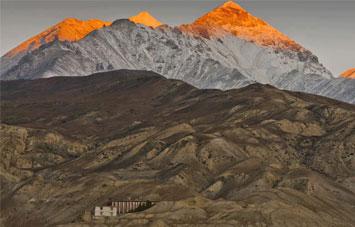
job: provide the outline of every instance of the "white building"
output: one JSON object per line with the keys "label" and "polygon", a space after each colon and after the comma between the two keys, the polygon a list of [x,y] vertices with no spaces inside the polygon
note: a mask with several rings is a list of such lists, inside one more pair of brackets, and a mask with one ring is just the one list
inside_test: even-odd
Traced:
{"label": "white building", "polygon": [[103,216],[108,216],[106,217],[113,216],[117,216],[117,208],[115,207],[105,206],[103,207],[95,207],[94,216],[98,217]]}

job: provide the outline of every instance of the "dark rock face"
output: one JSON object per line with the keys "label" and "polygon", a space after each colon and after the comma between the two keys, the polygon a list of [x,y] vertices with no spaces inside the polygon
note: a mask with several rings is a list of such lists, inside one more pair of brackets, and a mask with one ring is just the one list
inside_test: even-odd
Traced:
{"label": "dark rock face", "polygon": [[200,90],[180,81],[166,79],[153,72],[121,70],[84,77],[58,77],[28,81],[24,80],[1,82],[1,189],[1,221],[4,226],[51,226],[60,224],[70,226],[73,221],[78,225],[95,224],[81,218],[84,211],[112,200],[124,200],[128,198],[159,201],[155,206],[142,212],[126,214],[101,225],[136,226],[172,226],[177,224],[223,226],[350,226],[355,225],[355,157],[355,106],[325,98],[301,93],[282,91],[267,85],[254,84],[241,89],[225,91],[213,90]]}
{"label": "dark rock face", "polygon": [[319,63],[318,57],[312,54],[310,51],[306,50],[307,51],[303,51],[298,53],[298,57],[301,62],[305,62],[309,60],[311,62],[315,63]]}

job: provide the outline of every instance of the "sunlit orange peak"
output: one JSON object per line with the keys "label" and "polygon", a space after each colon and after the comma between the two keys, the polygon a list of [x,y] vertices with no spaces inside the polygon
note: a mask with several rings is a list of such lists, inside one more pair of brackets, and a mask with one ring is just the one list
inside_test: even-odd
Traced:
{"label": "sunlit orange peak", "polygon": [[129,20],[135,23],[139,24],[143,24],[143,25],[155,28],[161,25],[162,25],[162,23],[152,16],[149,12],[145,11],[143,11],[136,15],[129,18]]}
{"label": "sunlit orange peak", "polygon": [[229,1],[225,2],[222,6],[221,4],[220,8],[228,7],[236,9],[245,11],[241,6],[233,1]]}
{"label": "sunlit orange peak", "polygon": [[107,26],[111,24],[110,22],[106,22],[96,19],[92,19],[84,21],[79,20],[74,18],[68,18],[61,22],[62,23],[57,24],[58,29],[57,38],[62,41],[77,41],[83,38],[89,33],[104,26]]}
{"label": "sunlit orange peak", "polygon": [[37,35],[29,39],[18,46],[9,52],[6,56],[13,56],[17,54],[17,53],[29,51],[39,48],[43,44],[51,42],[55,40],[66,41],[77,41],[85,37],[87,34],[104,26],[107,26],[111,24],[111,22],[107,22],[96,19],[92,19],[84,21],[79,20],[75,18],[67,18],[59,23],[49,28]]}
{"label": "sunlit orange peak", "polygon": [[254,43],[265,46],[272,46],[280,48],[287,48],[297,50],[302,48],[292,40],[262,20],[252,15],[236,3],[232,1],[228,1],[199,18],[191,24],[187,25],[182,25],[180,28],[184,31],[191,32],[196,35],[200,35],[206,37],[218,37],[231,34],[243,39],[254,42]]}
{"label": "sunlit orange peak", "polygon": [[355,68],[352,68],[346,71],[341,74],[341,77],[353,79],[355,79]]}

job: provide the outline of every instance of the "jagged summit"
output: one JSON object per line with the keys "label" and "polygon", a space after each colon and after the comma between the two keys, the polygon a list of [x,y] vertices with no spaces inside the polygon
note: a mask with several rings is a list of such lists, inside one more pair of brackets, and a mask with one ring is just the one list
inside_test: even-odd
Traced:
{"label": "jagged summit", "polygon": [[50,27],[44,31],[22,43],[18,46],[10,51],[5,55],[11,57],[19,53],[23,52],[27,52],[36,49],[42,45],[53,41],[57,39],[61,41],[77,41],[83,38],[92,31],[111,24],[112,23],[96,19],[91,19],[84,21],[74,18],[67,18],[53,26]]}
{"label": "jagged summit", "polygon": [[239,5],[232,1],[228,1],[202,16],[189,25],[181,25],[182,30],[207,37],[214,36],[223,36],[227,34],[232,34],[247,41],[251,41],[263,46],[271,46],[283,49],[301,50],[302,47],[270,25],[249,13]]}
{"label": "jagged summit", "polygon": [[[81,20],[74,18],[66,18],[58,23],[48,28],[42,32],[32,37],[10,51],[4,55],[8,57],[12,57],[19,53],[27,52],[34,50],[38,48],[43,44],[51,42],[55,40],[66,41],[70,41],[72,42],[77,41],[85,37],[89,33],[102,27],[111,25],[111,22],[108,22],[97,19]],[[156,27],[163,24],[149,14],[149,12],[144,11],[134,16],[129,18],[130,21],[137,23],[143,24],[147,26]]]}
{"label": "jagged summit", "polygon": [[152,16],[149,12],[145,11],[143,11],[136,15],[129,18],[129,20],[135,23],[142,24],[151,27],[155,28],[161,25],[162,25],[162,23]]}
{"label": "jagged summit", "polygon": [[244,11],[246,10],[240,6],[240,5],[233,1],[228,1],[226,2],[219,7],[220,8],[227,8],[227,7],[236,9]]}
{"label": "jagged summit", "polygon": [[231,1],[229,1],[222,5],[217,7],[196,20],[193,24],[198,25],[204,26],[208,26],[213,29],[214,28],[218,29],[221,28],[232,31],[235,31],[238,26],[240,29],[244,27],[261,27],[267,24],[260,19],[250,14],[239,5]]}
{"label": "jagged summit", "polygon": [[350,79],[355,79],[355,68],[350,68],[352,69],[349,69],[341,74],[341,78],[342,77]]}

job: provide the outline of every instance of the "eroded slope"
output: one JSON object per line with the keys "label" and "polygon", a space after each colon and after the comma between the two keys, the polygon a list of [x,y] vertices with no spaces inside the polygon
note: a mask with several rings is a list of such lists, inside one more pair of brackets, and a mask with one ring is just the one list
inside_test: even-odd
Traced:
{"label": "eroded slope", "polygon": [[156,206],[143,212],[127,214],[110,221],[122,226],[191,224],[272,226],[350,226],[354,224],[355,189],[354,184],[355,110],[354,106],[315,96],[278,90],[270,86],[254,84],[242,89],[226,91],[212,90],[199,90],[180,81],[168,80],[152,72],[124,70],[85,77],[40,79],[32,81],[15,81],[1,82],[2,152],[1,166],[2,196],[2,221],[8,226],[23,225],[32,226],[75,223],[85,224],[81,217],[84,211],[112,200],[123,200],[129,197],[160,201]]}

